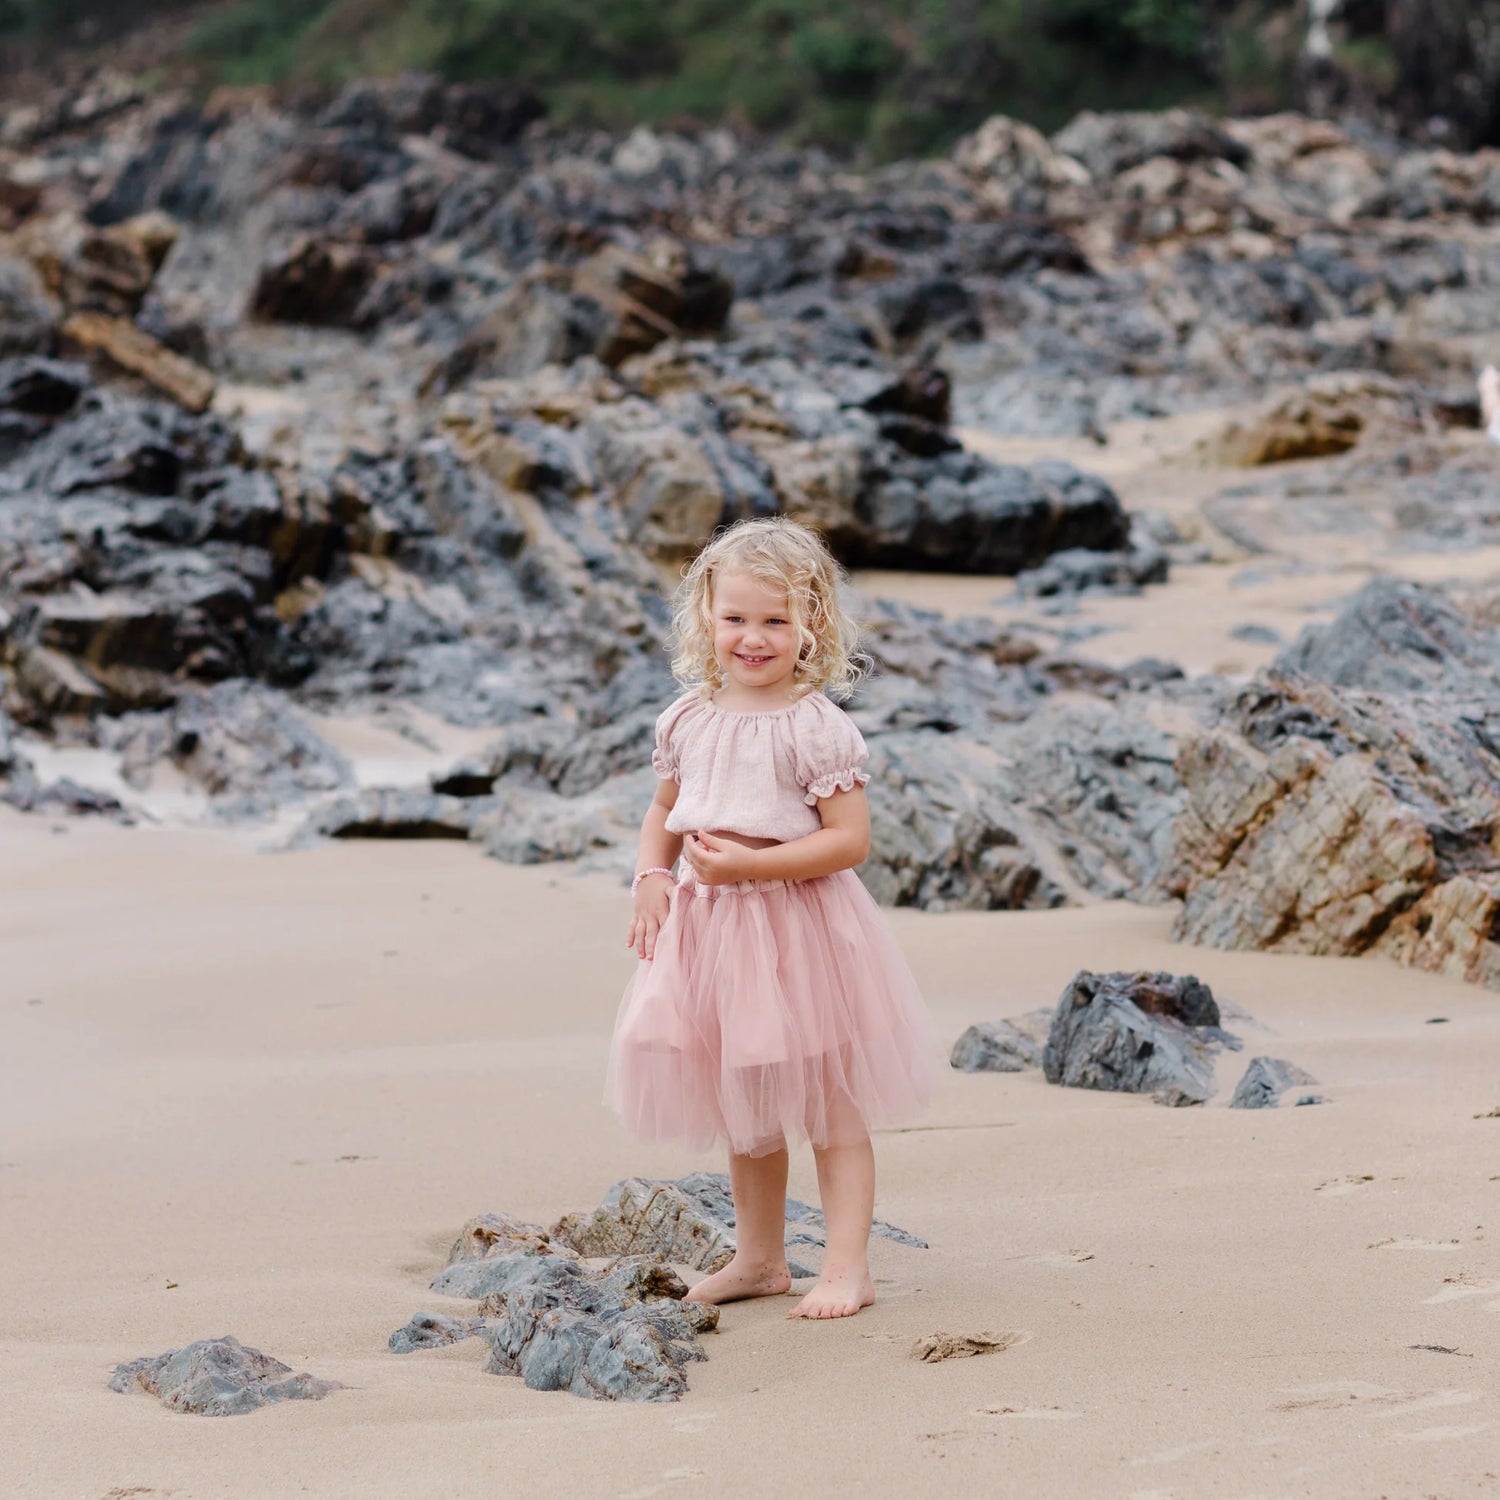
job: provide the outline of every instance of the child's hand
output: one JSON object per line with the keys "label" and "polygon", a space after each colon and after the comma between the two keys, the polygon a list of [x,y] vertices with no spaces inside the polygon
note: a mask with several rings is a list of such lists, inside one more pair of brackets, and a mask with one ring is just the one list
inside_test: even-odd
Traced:
{"label": "child's hand", "polygon": [[731,840],[719,840],[702,832],[685,836],[683,853],[699,880],[706,885],[721,885],[752,878],[754,851]]}
{"label": "child's hand", "polygon": [[634,911],[627,938],[627,946],[635,948],[639,957],[648,960],[653,958],[658,934],[669,913],[673,883],[670,876],[655,874],[644,877],[638,885],[634,899]]}

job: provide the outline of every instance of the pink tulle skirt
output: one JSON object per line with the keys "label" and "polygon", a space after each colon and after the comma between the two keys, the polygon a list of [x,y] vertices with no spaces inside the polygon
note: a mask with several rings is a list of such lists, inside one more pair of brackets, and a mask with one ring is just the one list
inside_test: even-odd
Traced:
{"label": "pink tulle skirt", "polygon": [[605,1099],[632,1132],[648,1139],[677,1139],[701,1148],[721,1140],[736,1154],[763,1155],[805,1138],[820,1147],[858,1140],[869,1128],[905,1122],[927,1101],[939,1055],[934,1029],[919,989],[875,902],[851,870],[802,881],[762,880],[703,886],[689,870],[679,878],[652,960],[641,960],[622,1000],[611,1049]]}

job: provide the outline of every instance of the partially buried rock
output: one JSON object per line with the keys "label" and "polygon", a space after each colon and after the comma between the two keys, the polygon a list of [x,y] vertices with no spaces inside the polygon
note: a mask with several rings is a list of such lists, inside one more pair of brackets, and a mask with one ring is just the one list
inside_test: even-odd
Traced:
{"label": "partially buried rock", "polygon": [[1220,1029],[1218,1008],[1208,987],[1192,976],[1175,976],[1165,973],[1093,973],[1081,970],[1065,989],[1057,1005],[1042,1063],[1047,1081],[1072,1087],[1151,1094],[1158,1102],[1174,1105],[1202,1104],[1214,1093],[1212,1061],[1219,1046],[1239,1047],[1239,1041]]}
{"label": "partially buried rock", "polygon": [[950,1065],[957,1070],[971,1073],[980,1071],[1017,1072],[1040,1065],[1042,1058],[1042,1046],[1010,1022],[1002,1021],[973,1024],[960,1037],[951,1051]]}
{"label": "partially buried rock", "polygon": [[705,1358],[696,1335],[718,1327],[718,1307],[683,1301],[687,1286],[660,1254],[618,1254],[605,1266],[589,1266],[551,1231],[504,1213],[486,1213],[468,1221],[452,1247],[448,1266],[433,1280],[432,1289],[444,1295],[479,1300],[478,1317],[466,1319],[422,1312],[390,1336],[390,1348],[398,1353],[446,1345],[474,1335],[485,1339],[492,1349],[484,1367],[488,1372],[517,1374],[534,1390],[565,1390],[590,1399],[663,1401],[677,1399],[686,1388],[685,1363]]}
{"label": "partially buried rock", "polygon": [[1283,1093],[1294,1086],[1314,1084],[1317,1080],[1295,1065],[1284,1060],[1261,1056],[1253,1059],[1236,1087],[1229,1108],[1251,1109],[1276,1107]]}
{"label": "partially buried rock", "polygon": [[286,1400],[318,1400],[341,1387],[339,1382],[320,1379],[284,1364],[227,1336],[197,1342],[157,1356],[142,1358],[117,1366],[109,1387],[122,1394],[137,1388],[157,1397],[167,1406],[175,1410],[213,1416],[237,1415]]}
{"label": "partially buried rock", "polygon": [[465,1319],[437,1313],[419,1312],[405,1325],[391,1334],[387,1344],[393,1353],[404,1354],[427,1348],[444,1347],[480,1333],[486,1325],[484,1319]]}
{"label": "partially buried rock", "polygon": [[525,1263],[526,1275],[505,1291],[486,1297],[479,1307],[491,1353],[485,1365],[487,1372],[517,1374],[534,1390],[565,1390],[589,1399],[662,1401],[678,1399],[686,1389],[685,1363],[705,1358],[696,1335],[717,1327],[718,1307],[682,1301],[688,1287],[659,1256],[628,1256],[600,1270],[558,1257],[521,1254],[508,1257]]}

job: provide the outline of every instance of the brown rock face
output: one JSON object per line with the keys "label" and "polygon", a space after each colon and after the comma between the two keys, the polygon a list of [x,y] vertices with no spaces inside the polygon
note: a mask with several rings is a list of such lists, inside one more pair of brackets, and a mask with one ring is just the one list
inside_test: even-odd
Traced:
{"label": "brown rock face", "polygon": [[593,1213],[565,1215],[549,1232],[552,1239],[586,1256],[651,1255],[711,1272],[721,1268],[732,1257],[734,1246],[723,1225],[704,1216],[693,1199],[673,1184],[631,1178],[619,1183]]}
{"label": "brown rock face", "polygon": [[329,326],[351,326],[357,322],[361,303],[377,277],[381,263],[378,255],[364,246],[304,236],[264,267],[252,299],[251,315],[259,320]]}
{"label": "brown rock face", "polygon": [[1230,422],[1217,437],[1206,441],[1203,454],[1212,461],[1231,465],[1252,466],[1335,455],[1352,449],[1374,425],[1415,430],[1419,425],[1415,409],[1399,383],[1375,372],[1341,372],[1310,379],[1302,389],[1267,401],[1251,417]]}
{"label": "brown rock face", "polygon": [[36,263],[48,287],[68,310],[91,311],[130,318],[138,311],[180,233],[177,226],[167,215],[152,211],[107,228],[82,230],[66,217],[38,231],[44,243],[35,255]]}
{"label": "brown rock face", "polygon": [[215,391],[215,379],[208,370],[168,348],[127,320],[95,312],[76,313],[64,326],[63,335],[84,348],[101,352],[117,367],[139,376],[192,413],[205,412]]}
{"label": "brown rock face", "polygon": [[1185,899],[1173,936],[1218,947],[1323,954],[1385,953],[1409,964],[1500,988],[1500,760],[1492,746],[1494,703],[1338,690],[1291,673],[1270,672],[1240,696],[1222,724],[1186,742],[1176,762],[1187,800],[1178,818],[1171,890]]}

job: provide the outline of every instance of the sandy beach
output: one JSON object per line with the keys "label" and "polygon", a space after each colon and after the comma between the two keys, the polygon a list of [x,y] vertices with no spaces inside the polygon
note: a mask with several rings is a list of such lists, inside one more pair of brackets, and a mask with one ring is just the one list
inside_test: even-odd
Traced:
{"label": "sandy beach", "polygon": [[[1141,1098],[1052,1089],[1037,1075],[947,1075],[923,1124],[879,1139],[879,1214],[929,1240],[926,1252],[876,1239],[877,1306],[837,1326],[790,1324],[778,1299],[729,1307],[683,1402],[657,1407],[592,1404],[481,1373],[478,1342],[398,1358],[385,1338],[419,1309],[463,1311],[426,1290],[457,1229],[472,1213],[501,1208],[541,1222],[592,1203],[621,1175],[673,1175],[718,1161],[629,1142],[598,1104],[607,1030],[630,962],[621,944],[626,899],[610,880],[489,862],[467,846],[356,844],[292,855],[262,853],[260,834],[60,824],[8,814],[0,822],[0,1181],[1,1185],[0,1436],[9,1497],[481,1496],[555,1489],[588,1496],[1009,1494],[1124,1497],[1472,1496],[1498,1488],[1500,1312],[1497,1149],[1500,1024],[1490,993],[1383,964],[1187,950],[1166,941],[1169,911],[1120,905],[1028,914],[890,914],[948,1040],[969,1023],[1048,1005],[1079,966],[1191,969],[1252,1017],[1226,1070],[1263,1051],[1298,1061],[1332,1102],[1271,1112],[1163,1109]],[[106,1387],[114,1363],[224,1332],[348,1388],[326,1398],[221,1421],[184,1416]],[[1012,1336],[1001,1352],[934,1365],[911,1358],[912,1341],[937,1331]],[[792,1194],[816,1196],[809,1154],[793,1160]]]}
{"label": "sandy beach", "polygon": [[[929,159],[879,165],[741,130],[553,128],[510,85],[463,78],[352,80],[333,98],[167,82],[150,41],[140,80],[59,79],[0,109],[0,870],[0,1500],[510,1500],[910,1500],[1500,1500],[1500,1002],[1500,650],[1500,450],[1488,439],[1499,334],[1496,153],[1309,118],[1089,111],[1051,137],[999,115]],[[715,526],[779,512],[823,527],[863,601],[895,600],[870,633],[881,679],[851,705],[871,744],[877,839],[867,873],[930,1005],[945,1049],[971,1025],[1051,1009],[1079,970],[1192,973],[1210,985],[1236,1038],[1201,1109],[945,1066],[924,1119],[877,1135],[877,1215],[927,1243],[871,1242],[877,1301],[854,1318],[808,1324],[780,1297],[727,1306],[679,1402],[587,1401],[486,1372],[481,1338],[398,1356],[387,1340],[418,1313],[474,1314],[429,1289],[466,1221],[493,1212],[549,1227],[625,1180],[724,1171],[724,1158],[630,1140],[601,1105],[608,1040],[631,965],[625,880],[650,787],[651,724],[668,700],[668,592]],[[226,1335],[340,1389],[214,1420],[109,1389],[117,1365]],[[1264,1055],[1312,1076],[1274,1110],[1226,1107],[1248,1061]],[[268,22],[290,60],[307,25],[359,36],[385,0]],[[1183,946],[1161,893],[1185,894],[1182,928],[1215,942],[1404,957],[1317,958]],[[857,75],[865,50],[813,11],[735,20],[736,33],[814,23]],[[642,1345],[548,1313],[535,1320],[606,1359]],[[935,1334],[986,1344],[973,1358],[920,1359]],[[791,1195],[818,1200],[811,1152],[793,1156]],[[1110,23],[1158,29],[1174,6],[1134,6]],[[1293,643],[1340,615],[1321,666]],[[453,41],[508,11],[457,6]],[[927,6],[910,26],[963,29]]]}

